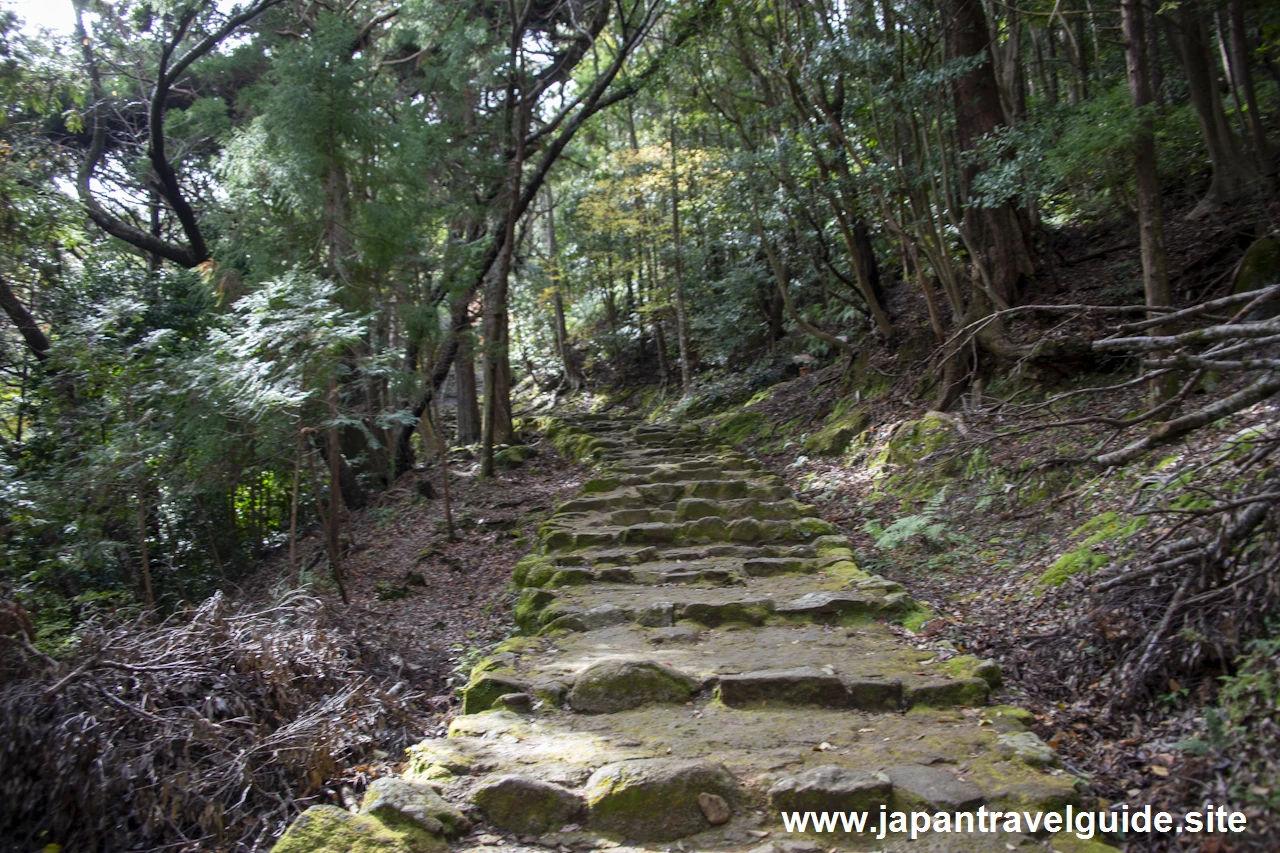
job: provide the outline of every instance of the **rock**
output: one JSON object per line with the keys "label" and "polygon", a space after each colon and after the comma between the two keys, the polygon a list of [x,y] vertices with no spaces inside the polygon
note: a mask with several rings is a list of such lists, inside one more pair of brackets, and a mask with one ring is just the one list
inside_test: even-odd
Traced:
{"label": "rock", "polygon": [[870,416],[865,410],[855,409],[854,411],[837,418],[804,441],[804,447],[807,452],[814,455],[840,455],[845,451],[853,440],[870,426]]}
{"label": "rock", "polygon": [[819,591],[805,594],[789,602],[777,606],[777,613],[784,615],[847,614],[868,615],[875,613],[878,608],[875,598],[850,592],[831,592]]}
{"label": "rock", "polygon": [[456,740],[432,738],[421,741],[407,749],[409,764],[405,774],[411,781],[418,779],[448,780],[456,776],[469,775],[476,767],[476,757]]}
{"label": "rock", "polygon": [[389,825],[368,814],[353,814],[337,806],[319,805],[311,807],[298,817],[272,849],[272,853],[442,853],[449,847],[445,841],[412,822],[399,820]]}
{"label": "rock", "polygon": [[527,713],[532,709],[533,697],[528,693],[521,692],[500,695],[495,702],[495,707],[506,708],[519,713]]}
{"label": "rock", "polygon": [[912,707],[923,706],[941,708],[959,706],[978,707],[985,704],[990,691],[988,682],[980,678],[957,678],[959,679],[933,681],[912,685],[907,692],[907,706]]}
{"label": "rock", "polygon": [[701,634],[697,629],[689,626],[671,626],[653,629],[648,635],[648,641],[655,645],[692,644],[697,643]]}
{"label": "rock", "polygon": [[887,803],[892,790],[892,784],[888,776],[881,772],[853,770],[837,766],[821,766],[779,780],[768,791],[769,806],[776,811],[869,811]]}
{"label": "rock", "polygon": [[650,627],[664,627],[671,626],[674,621],[674,603],[668,602],[655,602],[648,605],[637,614],[635,621],[640,625]]}
{"label": "rock", "polygon": [[706,830],[710,824],[700,805],[699,794],[713,794],[732,804],[738,796],[737,785],[731,774],[720,764],[703,760],[686,761],[669,759],[632,759],[605,765],[591,775],[585,790],[589,808],[589,825],[599,831],[610,832],[641,841],[669,841]]}
{"label": "rock", "polygon": [[815,669],[804,669],[750,672],[738,675],[723,675],[719,681],[719,699],[729,707],[740,707],[763,704],[778,703],[790,705],[815,705],[820,707],[837,708],[848,707],[848,691],[843,681],[837,676]]}
{"label": "rock", "polygon": [[383,777],[374,781],[366,791],[361,808],[361,813],[370,815],[389,823],[394,823],[397,817],[411,821],[434,835],[456,838],[470,830],[472,824],[459,810],[444,800],[430,787],[424,784],[415,783],[396,777]]}
{"label": "rock", "polygon": [[561,681],[554,679],[542,679],[533,684],[534,695],[542,701],[553,707],[559,707],[563,702],[568,690],[568,685]]}
{"label": "rock", "polygon": [[482,810],[490,822],[499,827],[514,832],[540,835],[557,830],[581,817],[587,805],[582,796],[561,786],[516,775],[504,775],[487,780],[472,791],[470,801]]}
{"label": "rock", "polygon": [[698,796],[698,804],[706,820],[714,826],[719,826],[729,821],[732,816],[732,810],[725,799],[719,795],[702,792]]}
{"label": "rock", "polygon": [[[1246,251],[1238,267],[1232,293],[1238,294],[1262,288],[1280,282],[1280,242],[1269,236],[1264,236],[1253,243]],[[1247,319],[1253,321],[1269,319],[1275,317],[1280,308],[1277,302],[1273,301],[1256,309],[1248,315]]]}
{"label": "rock", "polygon": [[567,697],[570,707],[581,713],[612,713],[653,703],[684,702],[701,687],[699,681],[679,671],[652,661],[618,660],[606,660],[590,666],[579,675]]}
{"label": "rock", "polygon": [[524,445],[515,445],[500,450],[494,454],[493,463],[496,468],[503,469],[512,469],[520,466],[528,459],[538,454],[534,448]]}
{"label": "rock", "polygon": [[997,741],[1000,752],[1007,757],[1016,759],[1033,767],[1058,765],[1058,759],[1052,748],[1031,732],[1018,732],[999,735]]}
{"label": "rock", "polygon": [[961,781],[947,771],[937,767],[912,764],[889,767],[884,771],[894,786],[894,797],[903,799],[902,808],[909,810],[923,803],[940,810],[956,811],[969,809],[981,805],[984,799],[982,789],[970,782]]}
{"label": "rock", "polygon": [[462,713],[467,714],[479,713],[493,707],[499,697],[508,694],[529,692],[530,686],[527,681],[502,673],[487,672],[476,676],[462,691],[463,700]]}
{"label": "rock", "polygon": [[929,412],[923,419],[903,422],[890,432],[886,454],[887,461],[898,465],[911,465],[936,452],[952,441],[959,431],[957,421],[953,416],[938,412]]}
{"label": "rock", "polygon": [[762,625],[774,610],[774,602],[767,598],[746,600],[714,602],[691,602],[684,605],[679,616],[713,628],[728,622],[739,622],[751,625]]}

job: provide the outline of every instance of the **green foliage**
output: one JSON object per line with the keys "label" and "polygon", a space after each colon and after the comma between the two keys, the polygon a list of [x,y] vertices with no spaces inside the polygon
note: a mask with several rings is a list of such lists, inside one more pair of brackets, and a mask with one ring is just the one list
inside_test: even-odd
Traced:
{"label": "green foliage", "polygon": [[903,546],[916,541],[932,549],[944,545],[950,538],[946,530],[946,524],[938,519],[946,500],[947,488],[943,486],[926,504],[921,512],[905,516],[896,520],[887,527],[883,527],[875,520],[867,521],[863,527],[864,531],[876,537],[874,546],[881,550],[896,550]]}

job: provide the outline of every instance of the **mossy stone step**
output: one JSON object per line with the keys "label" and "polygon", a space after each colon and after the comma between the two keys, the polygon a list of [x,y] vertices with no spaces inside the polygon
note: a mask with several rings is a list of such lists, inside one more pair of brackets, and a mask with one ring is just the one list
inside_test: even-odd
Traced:
{"label": "mossy stone step", "polygon": [[[550,423],[547,436],[576,456],[598,459],[603,470],[541,528],[537,553],[521,561],[513,579],[522,589],[514,614],[528,636],[511,639],[476,667],[448,736],[412,747],[407,777],[433,784],[451,801],[469,800],[494,828],[539,838],[541,847],[586,851],[627,845],[631,853],[654,853],[685,837],[693,848],[761,853],[757,814],[776,821],[777,809],[947,808],[1059,809],[1080,800],[1073,778],[1052,770],[1054,752],[1026,728],[1031,717],[1017,709],[981,708],[1000,676],[994,663],[905,644],[883,620],[900,618],[916,606],[900,585],[858,569],[848,542],[755,461],[721,448],[694,426],[675,428],[607,415],[587,415]],[[1018,834],[933,836],[926,847],[936,853],[984,853],[1030,843]],[[901,833],[882,839],[839,839],[860,849],[910,853],[923,848]],[[786,833],[774,832],[772,853],[788,849]],[[479,851],[470,836],[454,849]],[[830,836],[811,837],[826,847]]]}

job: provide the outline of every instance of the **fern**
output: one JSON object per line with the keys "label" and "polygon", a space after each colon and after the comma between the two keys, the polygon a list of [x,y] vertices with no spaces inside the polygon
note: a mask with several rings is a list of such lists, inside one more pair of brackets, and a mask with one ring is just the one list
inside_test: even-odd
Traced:
{"label": "fern", "polygon": [[946,532],[945,524],[937,517],[945,501],[947,491],[945,487],[928,501],[922,512],[902,517],[885,528],[875,521],[869,521],[864,526],[865,531],[876,537],[875,547],[882,550],[890,550],[895,549],[919,537],[926,545],[933,546],[944,544],[949,538]]}

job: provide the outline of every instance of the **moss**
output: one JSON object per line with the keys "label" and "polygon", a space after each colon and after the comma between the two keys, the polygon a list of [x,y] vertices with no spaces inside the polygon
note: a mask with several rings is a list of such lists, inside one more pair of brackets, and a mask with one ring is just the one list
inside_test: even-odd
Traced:
{"label": "moss", "polygon": [[772,431],[767,425],[767,418],[763,412],[739,411],[730,415],[711,428],[712,435],[731,444],[740,444],[759,434],[766,438]]}
{"label": "moss", "polygon": [[860,581],[870,579],[871,575],[863,570],[853,560],[841,559],[828,565],[823,569],[824,573],[836,579],[842,587]]}
{"label": "moss", "polygon": [[555,598],[554,594],[540,589],[529,588],[522,591],[513,611],[514,622],[529,635],[535,633],[540,624],[539,618],[540,612],[548,606]]}
{"label": "moss", "polygon": [[1089,839],[1082,839],[1072,833],[1064,831],[1055,835],[1053,839],[1053,848],[1060,853],[1118,853],[1118,848],[1106,844],[1097,838]]}
{"label": "moss", "polygon": [[1108,564],[1110,559],[1106,556],[1095,552],[1088,546],[1081,547],[1063,554],[1038,578],[1037,585],[1041,589],[1060,586],[1073,576],[1082,572],[1090,573]]}
{"label": "moss", "polygon": [[901,623],[904,628],[913,632],[918,632],[926,622],[935,617],[936,613],[927,608],[919,606],[910,611],[902,618]]}
{"label": "moss", "polygon": [[380,819],[367,815],[353,814],[334,806],[321,805],[311,807],[298,818],[272,849],[272,853],[430,853],[447,850],[447,844],[408,819],[385,818]]}
{"label": "moss", "polygon": [[971,655],[959,655],[940,663],[936,669],[958,678],[979,678],[987,682],[990,687],[995,688],[999,687],[1001,683],[1001,672],[999,666],[989,659],[980,659]]}
{"label": "moss", "polygon": [[853,440],[870,426],[870,415],[864,410],[859,408],[850,413],[832,415],[825,426],[804,441],[804,447],[807,452],[817,455],[840,455],[847,449]]}
{"label": "moss", "polygon": [[411,781],[418,780],[449,781],[456,777],[470,774],[476,768],[476,761],[474,757],[460,749],[454,742],[447,739],[431,738],[406,748],[407,764],[403,776]]}
{"label": "moss", "polygon": [[983,708],[983,718],[995,731],[1005,733],[1013,733],[1029,730],[1035,723],[1035,715],[1027,709],[1011,705],[999,705]]}
{"label": "moss", "polygon": [[842,536],[834,535],[820,537],[814,541],[816,556],[823,558],[840,558],[852,561],[854,555],[847,539]]}
{"label": "moss", "polygon": [[493,824],[509,831],[527,834],[539,835],[557,830],[576,819],[583,810],[585,804],[580,796],[558,785],[517,776],[507,775],[492,779],[478,786],[471,796],[472,802],[482,810]]}
{"label": "moss", "polygon": [[537,451],[533,448],[526,445],[513,445],[497,451],[494,455],[494,466],[499,469],[513,469],[518,467],[530,458],[537,455]]}
{"label": "moss", "polygon": [[1072,535],[1088,535],[1083,546],[1091,546],[1131,535],[1146,526],[1148,522],[1146,517],[1140,516],[1130,519],[1126,524],[1118,512],[1108,511],[1090,520],[1076,529]]}
{"label": "moss", "polygon": [[615,661],[598,662],[585,670],[575,682],[567,697],[569,705],[579,713],[614,713],[652,703],[673,703],[686,701],[699,686],[697,681],[677,670],[649,661]]}
{"label": "moss", "polygon": [[893,464],[908,465],[915,463],[944,447],[955,436],[955,427],[950,419],[937,413],[930,413],[923,418],[913,421],[902,422],[886,443],[885,460]]}
{"label": "moss", "polygon": [[795,536],[802,539],[818,536],[838,535],[839,531],[834,525],[822,519],[810,517],[794,520],[790,526]]}
{"label": "moss", "polygon": [[552,560],[544,556],[530,555],[518,561],[513,570],[512,582],[515,587],[542,587],[554,571],[552,567]]}
{"label": "moss", "polygon": [[737,786],[729,772],[719,765],[704,761],[681,762],[658,759],[638,759],[606,765],[592,775],[585,791],[590,808],[591,827],[642,841],[669,841],[711,828],[698,805],[698,794],[716,794],[731,804],[738,798]]}
{"label": "moss", "polygon": [[526,692],[530,689],[527,683],[517,678],[514,670],[506,666],[500,669],[480,672],[473,671],[472,678],[468,685],[462,689],[462,713],[467,714],[476,714],[493,708],[499,697],[509,694]]}

